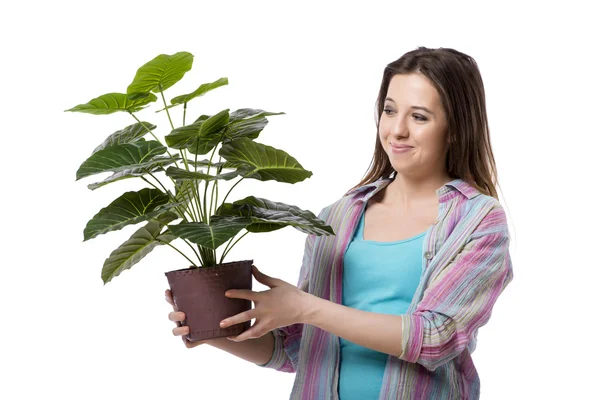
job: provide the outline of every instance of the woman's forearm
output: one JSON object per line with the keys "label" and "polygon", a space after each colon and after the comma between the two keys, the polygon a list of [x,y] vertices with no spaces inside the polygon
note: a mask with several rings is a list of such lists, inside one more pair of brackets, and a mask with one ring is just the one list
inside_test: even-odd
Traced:
{"label": "woman's forearm", "polygon": [[400,316],[369,312],[356,309],[345,306],[311,295],[306,308],[306,313],[302,316],[303,323],[312,325],[356,344],[384,353],[399,356],[402,352],[402,320]]}
{"label": "woman's forearm", "polygon": [[206,343],[214,347],[218,348],[252,363],[261,365],[267,363],[271,358],[274,351],[274,345],[275,341],[272,332],[255,339],[250,339],[239,342],[235,342],[228,339],[226,337],[208,340]]}

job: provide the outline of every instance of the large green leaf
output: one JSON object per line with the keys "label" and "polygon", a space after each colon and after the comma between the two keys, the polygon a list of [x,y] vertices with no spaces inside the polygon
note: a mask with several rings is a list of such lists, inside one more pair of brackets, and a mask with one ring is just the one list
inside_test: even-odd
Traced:
{"label": "large green leaf", "polygon": [[284,151],[276,148],[255,142],[247,138],[241,138],[222,145],[219,154],[233,165],[251,167],[250,172],[244,175],[246,177],[261,180],[261,181],[274,180],[287,183],[296,183],[312,176],[312,172],[304,169],[297,160]]}
{"label": "large green leaf", "polygon": [[120,111],[124,111],[132,113],[141,110],[146,105],[157,100],[156,96],[152,94],[134,100],[128,98],[126,94],[118,93],[107,93],[91,100],[87,103],[78,105],[65,111],[80,112],[88,113],[98,115],[109,114]]}
{"label": "large green leaf", "polygon": [[238,139],[243,137],[247,137],[251,139],[256,139],[259,135],[261,131],[265,128],[268,123],[267,119],[263,117],[259,118],[253,118],[239,121],[230,125],[228,132],[228,137],[233,140]]}
{"label": "large green leaf", "polygon": [[[157,162],[154,158],[166,152],[167,148],[155,140],[147,141],[138,139],[136,142],[116,145],[100,150],[91,155],[87,160],[82,163],[76,173],[76,180],[92,175],[108,171],[117,172],[129,169],[142,168],[150,168]],[[160,159],[159,163],[164,162],[164,159]]]}
{"label": "large green leaf", "polygon": [[246,119],[259,118],[267,116],[286,114],[283,112],[270,112],[259,109],[246,108],[242,108],[234,111],[230,113],[230,122],[233,123]]}
{"label": "large green leaf", "polygon": [[157,246],[162,244],[169,243],[177,237],[168,233],[160,234],[165,225],[179,218],[175,213],[168,211],[151,220],[143,227],[139,229],[126,241],[111,253],[104,263],[101,274],[102,279],[105,284],[140,261]]}
{"label": "large green leaf", "polygon": [[174,107],[178,105],[186,103],[195,98],[203,95],[210,91],[222,86],[228,85],[228,78],[223,77],[213,82],[202,84],[199,88],[189,94],[181,95],[171,99],[171,105],[156,112],[164,111],[166,109]]}
{"label": "large green leaf", "polygon": [[174,179],[183,180],[194,180],[192,179],[210,181],[215,180],[215,176],[203,173],[203,172],[188,171],[184,169],[171,166],[165,171],[166,175]]}
{"label": "large green leaf", "polygon": [[210,226],[201,222],[197,222],[181,223],[177,225],[168,225],[171,232],[175,235],[181,238],[186,239],[201,246],[212,249],[216,249],[221,245],[236,235],[241,230],[251,223],[250,218],[233,216],[222,216],[216,215],[211,217]]}
{"label": "large green leaf", "polygon": [[178,52],[172,55],[161,54],[139,68],[133,80],[127,89],[127,95],[131,98],[137,98],[151,92],[157,93],[170,87],[180,80],[192,67],[193,59],[193,55],[188,52]]}
{"label": "large green leaf", "polygon": [[225,161],[221,162],[210,162],[210,160],[206,159],[196,161],[188,159],[187,163],[192,166],[196,165],[198,166],[202,166],[206,167],[210,165],[212,169],[213,168],[232,169],[238,168],[237,167],[228,162]]}
{"label": "large green leaf", "polygon": [[236,110],[230,114],[229,122],[228,137],[233,140],[243,137],[247,137],[252,139],[256,139],[269,122],[265,117],[266,116],[286,114],[283,112],[269,112],[259,109],[244,108]]}
{"label": "large green leaf", "polygon": [[133,142],[146,135],[150,131],[154,130],[157,126],[150,123],[142,121],[141,123],[138,122],[115,132],[106,138],[104,142],[95,149],[94,149],[93,153],[108,147],[113,146],[118,144],[129,143]]}
{"label": "large green leaf", "polygon": [[193,154],[203,155],[214,149],[222,140],[223,132],[226,128],[228,119],[228,108],[212,116],[198,119],[193,123],[185,126],[174,129],[165,138],[167,146],[176,149],[186,149]]}
{"label": "large green leaf", "polygon": [[203,122],[200,127],[199,135],[204,137],[208,137],[217,135],[221,133],[224,127],[228,124],[229,120],[229,109],[225,109],[210,117]]}
{"label": "large green leaf", "polygon": [[291,226],[304,233],[319,235],[331,235],[335,233],[332,228],[310,211],[301,209],[296,206],[286,204],[252,196],[230,203],[223,204],[217,211],[217,215],[233,215],[246,217],[250,217],[253,223],[245,228],[250,232],[268,232],[279,229],[286,226]]}
{"label": "large green leaf", "polygon": [[181,158],[180,156],[176,155],[171,158],[169,157],[157,157],[152,160],[152,164],[142,168],[136,168],[128,169],[117,172],[101,181],[87,185],[88,189],[94,190],[107,184],[124,179],[139,177],[151,173],[162,171],[166,165],[173,163]]}
{"label": "large green leaf", "polygon": [[84,230],[84,241],[94,238],[99,235],[112,231],[120,230],[125,226],[138,223],[155,217],[180,204],[176,203],[169,203],[170,197],[160,190],[152,188],[145,188],[137,192],[133,191],[127,192],[122,195],[113,201],[106,207],[101,209],[87,224]]}

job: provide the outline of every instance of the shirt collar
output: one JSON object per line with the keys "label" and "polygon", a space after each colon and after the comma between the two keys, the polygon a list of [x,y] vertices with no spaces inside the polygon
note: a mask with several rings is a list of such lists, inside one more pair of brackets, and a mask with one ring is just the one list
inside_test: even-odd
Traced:
{"label": "shirt collar", "polygon": [[[448,200],[456,195],[458,192],[468,199],[470,199],[480,194],[478,190],[472,186],[467,182],[460,178],[457,178],[446,183],[435,191],[437,195],[440,203]],[[345,195],[358,196],[357,199],[364,202],[368,201],[371,197],[390,183],[394,179],[390,178],[381,178],[371,183],[370,183],[351,190]]]}

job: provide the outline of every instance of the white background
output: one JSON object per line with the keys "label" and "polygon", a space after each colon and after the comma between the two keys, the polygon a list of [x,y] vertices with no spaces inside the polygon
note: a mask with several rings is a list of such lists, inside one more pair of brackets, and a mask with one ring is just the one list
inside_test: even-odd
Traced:
{"label": "white background", "polygon": [[[126,113],[98,116],[63,111],[107,92],[125,92],[138,67],[160,54],[188,51],[195,55],[193,69],[166,93],[167,100],[221,77],[229,78],[229,84],[189,103],[188,122],[202,114],[247,107],[287,113],[273,117],[257,141],[285,150],[315,175],[295,185],[245,180],[232,191],[231,200],[253,195],[293,204],[316,213],[361,180],[371,159],[375,132],[375,101],[385,65],[418,46],[455,48],[477,59],[485,84],[493,148],[500,176],[501,200],[509,216],[514,279],[496,304],[491,321],[480,330],[478,346],[473,356],[481,379],[483,400],[593,398],[598,368],[598,223],[598,70],[598,23],[587,2],[571,1],[552,6],[549,2],[500,3],[370,2],[355,6],[347,2],[249,2],[105,1],[93,3],[56,1],[5,5],[0,18],[2,171],[1,289],[0,399],[163,399],[168,398],[287,399],[294,375],[263,369],[207,345],[188,350],[171,331],[175,324],[166,318],[171,308],[165,301],[166,271],[187,267],[187,260],[168,246],[157,248],[145,259],[104,286],[99,274],[105,257],[142,225],[130,226],[83,243],[83,228],[89,219],[123,192],[146,187],[140,179],[125,180],[91,191],[86,186],[109,175],[104,173],[75,182],[75,170],[107,136],[135,121]],[[273,233],[245,236],[228,256],[229,260],[252,258],[263,272],[296,284],[306,235],[290,227]],[[138,116],[155,124],[161,140],[169,131],[166,116],[156,102]],[[173,112],[176,125],[181,126],[181,106]],[[184,251],[189,248],[178,240],[175,246]]]}

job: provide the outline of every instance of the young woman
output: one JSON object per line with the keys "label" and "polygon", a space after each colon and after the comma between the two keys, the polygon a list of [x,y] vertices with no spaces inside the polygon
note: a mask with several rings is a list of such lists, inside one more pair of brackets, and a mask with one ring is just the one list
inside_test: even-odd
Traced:
{"label": "young woman", "polygon": [[[449,48],[430,49],[422,47],[405,54],[385,68],[377,102],[378,120],[373,160],[365,178],[336,202],[322,209],[318,216],[332,226],[337,236],[307,236],[298,286],[264,275],[253,266],[255,279],[271,288],[265,291],[229,290],[227,296],[254,301],[253,310],[223,320],[223,327],[257,318],[253,327],[236,337],[210,340],[210,344],[263,367],[297,373],[290,399],[380,399],[479,399],[480,383],[471,355],[475,348],[478,329],[489,321],[493,305],[513,277],[506,216],[496,194],[496,170],[489,137],[483,81],[473,58]],[[186,315],[175,310],[168,315],[171,321],[183,321]],[[174,335],[187,335],[187,325],[173,329]],[[198,346],[183,339],[187,347]],[[173,305],[168,289],[167,300]]]}

